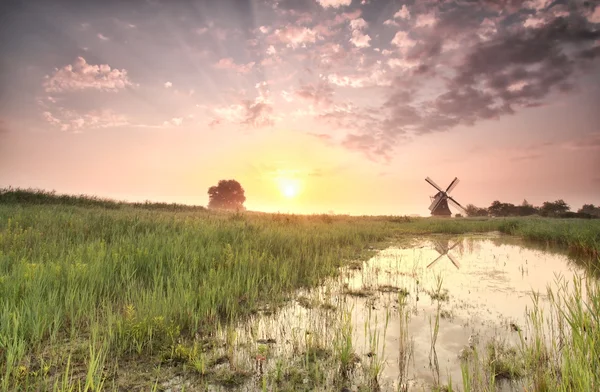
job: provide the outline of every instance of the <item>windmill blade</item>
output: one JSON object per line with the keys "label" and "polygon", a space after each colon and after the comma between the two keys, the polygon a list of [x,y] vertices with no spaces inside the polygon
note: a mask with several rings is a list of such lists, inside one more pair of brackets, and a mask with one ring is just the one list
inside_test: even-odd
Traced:
{"label": "windmill blade", "polygon": [[446,190],[446,193],[450,193],[456,186],[458,184],[459,180],[456,176],[455,178],[451,183]]}
{"label": "windmill blade", "polygon": [[460,270],[460,265],[457,260],[454,259],[451,254],[447,254],[448,257],[458,270],[459,268]]}
{"label": "windmill blade", "polygon": [[443,253],[442,255],[438,256],[434,261],[429,264],[426,268],[430,268],[431,267],[441,259],[444,255]]}
{"label": "windmill blade", "polygon": [[462,212],[466,213],[466,212],[465,208],[461,205],[455,200],[451,197],[449,195],[448,199],[455,207],[459,208]]}
{"label": "windmill blade", "polygon": [[440,255],[444,255],[446,253],[446,249],[445,248],[439,241],[435,240],[433,246],[434,244],[434,248]]}
{"label": "windmill blade", "polygon": [[429,206],[429,210],[432,211],[435,209],[440,202],[443,197],[441,196],[436,196],[433,201],[431,205]]}
{"label": "windmill blade", "polygon": [[444,193],[443,192],[443,190],[432,180],[428,177],[424,180],[427,181],[429,183],[440,192]]}
{"label": "windmill blade", "polygon": [[441,197],[437,198],[437,199],[432,205],[430,209],[432,212],[437,208],[444,198],[442,195]]}
{"label": "windmill blade", "polygon": [[449,248],[448,251],[449,251],[453,249],[460,244],[460,241],[457,241],[454,245]]}

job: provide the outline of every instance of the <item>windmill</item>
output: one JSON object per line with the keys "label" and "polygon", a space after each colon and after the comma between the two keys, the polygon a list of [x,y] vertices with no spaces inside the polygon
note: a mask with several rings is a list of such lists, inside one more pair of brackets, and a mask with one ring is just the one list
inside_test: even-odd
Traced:
{"label": "windmill", "polygon": [[446,255],[458,270],[460,267],[458,261],[448,252],[453,249],[460,244],[460,241],[456,242],[455,244],[450,247],[449,245],[449,241],[447,241],[443,244],[436,240],[434,243],[434,247],[437,252],[441,254],[426,267],[430,268],[438,262],[442,258]]}
{"label": "windmill", "polygon": [[447,194],[455,188],[459,181],[456,177],[450,184],[444,192],[434,181],[428,177],[424,180],[426,181],[435,188],[439,192],[434,196],[430,197],[432,201],[431,205],[429,206],[429,210],[431,210],[431,215],[436,216],[445,216],[450,217],[452,213],[451,212],[448,205],[449,200],[453,205],[459,209],[464,212],[466,210],[459,203]]}

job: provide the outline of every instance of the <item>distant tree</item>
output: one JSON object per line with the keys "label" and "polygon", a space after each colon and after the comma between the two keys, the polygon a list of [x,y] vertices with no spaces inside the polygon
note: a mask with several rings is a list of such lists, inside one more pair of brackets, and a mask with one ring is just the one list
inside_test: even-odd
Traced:
{"label": "distant tree", "polygon": [[246,199],[244,192],[244,190],[239,182],[235,180],[220,180],[217,186],[210,187],[208,191],[209,197],[209,202],[208,207],[214,209],[244,210],[243,202],[244,203]]}
{"label": "distant tree", "polygon": [[512,216],[517,215],[517,207],[510,203],[501,203],[500,201],[496,200],[488,207],[488,211],[490,215],[497,217],[501,217]]}
{"label": "distant tree", "polygon": [[581,209],[580,208],[577,212],[579,213],[588,214],[592,216],[600,217],[600,206],[597,207],[592,204],[584,204]]}
{"label": "distant tree", "polygon": [[524,199],[521,205],[516,207],[516,209],[517,215],[522,216],[526,216],[533,215],[537,213],[538,213],[538,209],[531,204],[525,199]]}
{"label": "distant tree", "polygon": [[544,202],[540,210],[541,214],[544,216],[559,216],[571,210],[569,206],[564,200],[560,199],[553,202]]}
{"label": "distant tree", "polygon": [[472,204],[468,204],[465,209],[466,211],[467,216],[472,217],[483,216],[487,216],[488,214],[488,210],[484,208],[480,208]]}

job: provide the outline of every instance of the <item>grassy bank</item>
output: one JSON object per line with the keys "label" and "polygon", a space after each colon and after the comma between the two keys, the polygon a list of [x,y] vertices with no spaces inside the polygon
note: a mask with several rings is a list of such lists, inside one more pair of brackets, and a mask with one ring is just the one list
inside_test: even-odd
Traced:
{"label": "grassy bank", "polygon": [[548,287],[549,308],[543,311],[540,297],[536,294],[532,295],[532,309],[528,312],[526,325],[519,330],[520,343],[511,346],[500,340],[487,341],[486,349],[481,352],[474,351],[462,362],[463,380],[455,383],[463,387],[457,389],[466,392],[493,392],[505,390],[507,382],[519,386],[519,390],[536,392],[555,391],[597,391],[600,387],[600,374],[597,369],[600,364],[600,286],[597,280],[584,279],[577,277],[572,281],[558,280],[554,286]]}
{"label": "grassy bank", "polygon": [[[390,217],[305,216],[251,213],[217,213],[201,209],[164,211],[163,206],[116,204],[118,208],[71,199],[63,204],[47,194],[41,202],[4,198],[0,206],[0,391],[53,390],[147,389],[164,376],[165,368],[172,375],[186,371],[186,362],[181,362],[181,342],[194,340],[208,344],[215,333],[260,310],[283,302],[295,289],[318,285],[325,277],[333,275],[344,262],[370,256],[369,246],[387,239],[408,238],[416,234],[500,231],[569,247],[578,252],[597,256],[600,246],[600,221],[529,219],[463,219],[443,220]],[[211,376],[227,385],[232,379],[205,369],[212,366],[208,363],[195,371],[200,378]]]}

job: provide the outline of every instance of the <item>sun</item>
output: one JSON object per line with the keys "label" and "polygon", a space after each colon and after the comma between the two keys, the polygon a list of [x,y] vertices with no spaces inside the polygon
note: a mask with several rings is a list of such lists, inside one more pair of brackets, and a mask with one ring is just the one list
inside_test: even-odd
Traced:
{"label": "sun", "polygon": [[287,198],[291,199],[296,197],[300,193],[301,184],[299,180],[297,179],[286,178],[282,178],[278,180],[278,186],[282,195]]}

